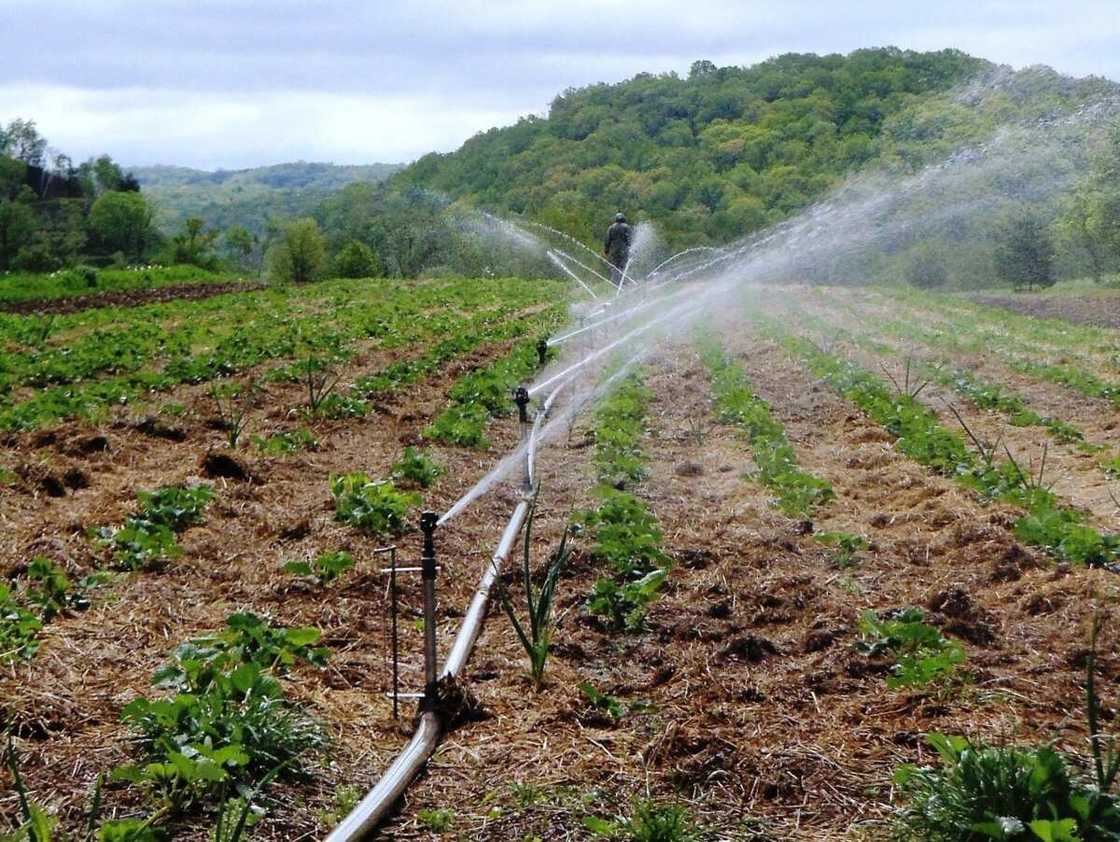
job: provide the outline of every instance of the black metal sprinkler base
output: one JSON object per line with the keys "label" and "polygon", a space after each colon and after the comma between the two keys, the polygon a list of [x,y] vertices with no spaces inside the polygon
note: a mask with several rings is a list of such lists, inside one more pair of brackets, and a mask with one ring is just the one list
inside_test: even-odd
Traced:
{"label": "black metal sprinkler base", "polygon": [[539,360],[539,366],[542,367],[546,364],[549,346],[548,337],[542,337],[537,343],[536,348]]}
{"label": "black metal sprinkler base", "polygon": [[528,405],[530,401],[530,397],[527,388],[523,386],[518,386],[514,392],[513,399],[518,408],[519,422],[523,425],[527,425],[530,421],[528,414]]}

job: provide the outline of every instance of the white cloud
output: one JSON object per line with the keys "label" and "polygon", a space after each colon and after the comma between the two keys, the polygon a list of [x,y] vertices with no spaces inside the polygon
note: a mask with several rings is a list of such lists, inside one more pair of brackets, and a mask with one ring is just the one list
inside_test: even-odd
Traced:
{"label": "white cloud", "polygon": [[938,0],[859,0],[843,4],[828,0],[688,0],[289,0],[0,0],[0,120],[33,116],[54,145],[76,157],[105,151],[126,162],[164,161],[230,167],[298,158],[355,162],[411,159],[426,151],[452,149],[475,132],[542,109],[563,89],[599,81],[617,81],[639,72],[686,71],[693,59],[706,58],[721,64],[747,64],[784,52],[847,52],[860,47],[889,45],[918,49],[957,47],[982,58],[1018,66],[1045,62],[1063,73],[1120,76],[1120,5],[1114,0]]}
{"label": "white cloud", "polygon": [[425,95],[383,97],[309,92],[236,94],[133,88],[101,91],[62,86],[0,85],[0,113],[33,117],[53,146],[79,159],[106,152],[129,165],[171,163],[210,168],[234,168],[302,159],[343,163],[408,161],[430,151],[454,150],[469,134],[518,119],[519,112],[471,108],[471,103]]}

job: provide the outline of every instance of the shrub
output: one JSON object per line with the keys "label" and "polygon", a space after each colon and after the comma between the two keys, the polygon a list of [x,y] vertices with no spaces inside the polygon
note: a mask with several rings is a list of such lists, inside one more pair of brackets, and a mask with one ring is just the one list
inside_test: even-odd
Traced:
{"label": "shrub", "polygon": [[374,277],[380,274],[380,266],[377,254],[374,250],[365,244],[351,239],[335,256],[333,266],[335,276],[353,279]]}
{"label": "shrub", "polygon": [[337,520],[379,536],[399,535],[408,529],[406,520],[409,511],[421,502],[418,494],[398,491],[391,481],[374,482],[364,473],[331,476],[330,489],[335,501]]}
{"label": "shrub", "polygon": [[277,282],[304,283],[315,280],[321,275],[324,266],[326,254],[326,243],[317,223],[312,218],[303,218],[287,223],[283,229],[280,242],[269,251],[268,260],[271,278]]}

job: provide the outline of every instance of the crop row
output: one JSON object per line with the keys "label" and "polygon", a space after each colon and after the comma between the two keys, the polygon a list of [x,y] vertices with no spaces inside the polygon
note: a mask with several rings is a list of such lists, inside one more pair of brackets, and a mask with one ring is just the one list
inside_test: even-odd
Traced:
{"label": "crop row", "polygon": [[957,481],[987,500],[999,500],[1022,508],[1026,512],[1015,524],[1016,535],[1026,543],[1038,547],[1058,559],[1094,565],[1114,562],[1120,552],[1120,536],[1102,534],[1087,524],[1084,513],[1062,503],[1043,483],[1043,478],[1028,473],[1013,459],[999,460],[993,450],[976,441],[977,453],[970,451],[962,437],[940,425],[936,415],[909,393],[892,389],[887,383],[850,362],[822,350],[771,322],[768,328],[788,350],[805,360],[811,370],[895,437],[898,449],[914,460]]}
{"label": "crop row", "polygon": [[[978,408],[998,412],[1006,416],[1011,425],[1019,427],[1038,427],[1044,429],[1058,442],[1078,444],[1080,449],[1089,452],[1101,449],[1086,442],[1084,432],[1074,424],[1051,416],[1043,416],[1029,406],[1027,399],[1006,385],[985,380],[953,364],[952,360],[945,357],[920,358],[907,357],[904,377],[908,380],[920,377],[956,392]],[[875,354],[895,356],[901,353],[899,347],[877,340],[878,332],[870,329],[849,329],[819,317],[805,316],[802,322],[819,330],[822,334],[849,341],[854,345]],[[914,334],[912,329],[905,338],[913,340]],[[920,384],[915,383],[913,388],[919,388]]]}
{"label": "crop row", "polygon": [[[375,302],[347,308],[352,318],[340,320],[342,328],[327,330],[316,325],[322,320],[318,316],[299,319],[265,310],[210,350],[187,354],[167,354],[168,348],[149,331],[135,330],[137,341],[145,344],[147,354],[157,353],[166,355],[158,368],[140,368],[140,355],[128,358],[129,373],[99,380],[58,385],[34,393],[24,401],[13,400],[11,394],[0,406],[0,429],[31,429],[63,418],[95,415],[110,405],[124,403],[149,392],[169,389],[179,384],[205,381],[242,371],[271,359],[302,356],[334,362],[348,358],[353,342],[360,338],[372,339],[381,349],[423,343],[437,336],[467,335],[504,320],[524,306],[537,303],[541,293],[522,290],[512,300],[467,316],[449,309],[458,306],[469,312],[471,308],[453,298],[445,303],[448,311],[419,318],[425,308],[417,302],[387,308]],[[272,379],[291,378],[287,369],[272,372]]]}
{"label": "crop row", "polygon": [[788,441],[782,423],[774,418],[767,403],[754,392],[743,368],[727,354],[714,337],[706,336],[698,341],[701,359],[709,373],[717,416],[721,422],[734,424],[747,435],[760,482],[777,493],[780,509],[792,517],[807,518],[816,507],[834,498],[834,493],[828,481],[812,475],[799,468],[795,453]]}

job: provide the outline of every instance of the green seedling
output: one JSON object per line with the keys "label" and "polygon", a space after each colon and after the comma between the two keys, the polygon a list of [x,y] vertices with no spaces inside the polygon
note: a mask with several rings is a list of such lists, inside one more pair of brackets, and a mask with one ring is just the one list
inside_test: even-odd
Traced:
{"label": "green seedling", "polygon": [[870,657],[888,654],[897,660],[887,681],[888,687],[895,688],[923,687],[933,683],[949,680],[966,658],[965,653],[959,644],[944,637],[939,630],[926,624],[921,609],[909,608],[899,612],[892,619],[880,619],[874,611],[867,611],[861,616],[859,625],[863,638],[857,645],[857,650]]}
{"label": "green seedling", "polygon": [[391,481],[374,482],[367,474],[359,472],[330,477],[330,489],[335,501],[336,519],[377,536],[391,536],[403,534],[408,528],[407,519],[409,512],[421,503],[419,494],[398,491]]}
{"label": "green seedling", "polygon": [[339,578],[345,573],[354,567],[355,562],[352,556],[344,551],[338,551],[318,554],[312,561],[288,561],[283,566],[283,570],[293,575],[312,578],[319,587],[324,587]]}
{"label": "green seedling", "polygon": [[635,581],[620,584],[609,578],[601,578],[596,581],[587,603],[587,610],[591,615],[603,617],[611,629],[617,631],[640,631],[643,627],[648,606],[656,597],[667,576],[667,570],[654,569]]}
{"label": "green seedling", "polygon": [[405,482],[421,488],[428,488],[445,472],[443,468],[423,452],[411,447],[406,447],[401,459],[393,466],[392,477],[395,481]]}

